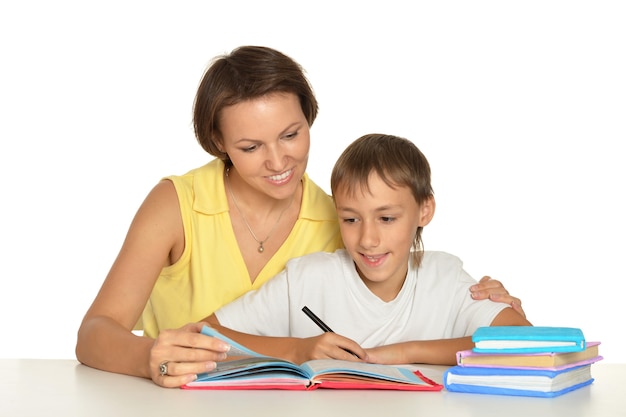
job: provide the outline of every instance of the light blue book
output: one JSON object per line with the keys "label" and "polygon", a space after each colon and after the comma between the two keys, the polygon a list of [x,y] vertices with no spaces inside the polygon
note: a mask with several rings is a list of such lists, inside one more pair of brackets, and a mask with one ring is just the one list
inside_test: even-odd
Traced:
{"label": "light blue book", "polygon": [[490,327],[480,327],[473,333],[472,340],[475,345],[472,351],[483,353],[522,353],[545,352],[575,352],[585,350],[586,346],[585,338],[581,329],[569,327],[511,326],[494,326]]}

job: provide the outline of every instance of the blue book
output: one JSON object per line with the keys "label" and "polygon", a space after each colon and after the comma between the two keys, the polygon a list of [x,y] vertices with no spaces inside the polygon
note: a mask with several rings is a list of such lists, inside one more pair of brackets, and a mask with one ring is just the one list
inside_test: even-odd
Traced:
{"label": "blue book", "polygon": [[575,352],[585,350],[586,346],[585,338],[581,329],[568,327],[511,326],[495,326],[491,327],[481,327],[476,330],[471,338],[475,346],[472,351],[484,353],[523,353],[546,352]]}
{"label": "blue book", "polygon": [[591,384],[593,380],[590,370],[591,364],[577,367],[555,371],[549,370],[501,368],[467,367],[455,366],[445,371],[443,377],[443,386],[451,392],[502,395],[543,397],[555,397]]}

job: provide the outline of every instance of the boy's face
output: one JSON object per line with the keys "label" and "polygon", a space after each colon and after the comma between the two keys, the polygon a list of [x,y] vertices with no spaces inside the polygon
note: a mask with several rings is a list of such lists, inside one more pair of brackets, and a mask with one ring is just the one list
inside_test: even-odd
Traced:
{"label": "boy's face", "polygon": [[361,191],[358,187],[352,196],[339,189],[334,196],[342,236],[346,249],[352,257],[361,278],[371,291],[384,301],[390,301],[396,297],[402,286],[406,276],[411,249],[418,226],[424,226],[431,220],[434,209],[434,199],[419,206],[408,187],[391,188],[375,173],[371,173],[368,181],[369,191]]}

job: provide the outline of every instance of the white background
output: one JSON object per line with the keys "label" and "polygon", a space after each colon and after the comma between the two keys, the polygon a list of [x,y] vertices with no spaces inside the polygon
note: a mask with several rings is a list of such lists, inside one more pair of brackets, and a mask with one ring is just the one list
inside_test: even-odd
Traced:
{"label": "white background", "polygon": [[424,234],[426,248],[444,250],[460,256],[473,276],[488,274],[503,281],[511,292],[521,298],[529,319],[535,324],[582,327],[588,340],[600,340],[605,362],[623,362],[625,219],[623,150],[626,128],[626,7],[622,1],[356,1],[352,2],[236,1],[108,1],[3,1],[0,5],[0,173],[2,180],[0,215],[2,282],[0,357],[73,358],[77,328],[117,253],[135,211],[149,190],[162,176],[183,173],[210,160],[197,143],[191,128],[192,101],[201,75],[212,57],[244,44],[266,45],[282,50],[304,66],[320,101],[320,114],[313,127],[309,175],[327,191],[333,162],[348,143],[365,133],[382,132],[411,138],[431,161],[438,210]]}

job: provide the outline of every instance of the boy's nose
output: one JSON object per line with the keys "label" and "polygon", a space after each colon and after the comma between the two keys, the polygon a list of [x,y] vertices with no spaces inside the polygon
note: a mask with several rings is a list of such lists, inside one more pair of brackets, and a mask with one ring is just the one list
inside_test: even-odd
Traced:
{"label": "boy's nose", "polygon": [[361,230],[361,235],[360,242],[361,246],[365,248],[369,248],[378,246],[379,242],[379,236],[378,231],[375,225],[370,223],[371,222],[364,221]]}

